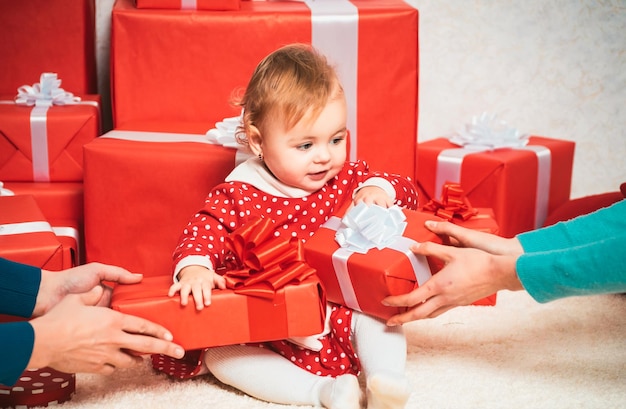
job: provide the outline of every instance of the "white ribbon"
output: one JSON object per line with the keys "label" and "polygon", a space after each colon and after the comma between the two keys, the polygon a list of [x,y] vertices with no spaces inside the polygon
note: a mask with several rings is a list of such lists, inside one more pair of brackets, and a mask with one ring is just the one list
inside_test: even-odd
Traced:
{"label": "white ribbon", "polygon": [[438,154],[436,174],[434,198],[441,197],[443,187],[446,182],[457,183],[461,182],[462,163],[466,155],[506,148],[528,150],[535,152],[538,160],[538,168],[534,223],[535,228],[541,227],[547,217],[550,189],[551,159],[551,153],[548,148],[537,145],[528,146],[528,135],[519,133],[515,128],[508,127],[504,121],[497,120],[495,115],[489,115],[484,112],[481,116],[473,118],[471,123],[465,125],[464,129],[448,139],[463,148],[445,149]]}
{"label": "white ribbon", "polygon": [[[348,259],[356,252],[362,253],[362,248],[367,247],[371,249],[375,247],[380,249],[380,245],[385,242],[384,248],[389,248],[403,253],[410,261],[418,285],[423,285],[432,275],[426,257],[417,255],[410,250],[411,246],[417,242],[401,235],[406,226],[405,217],[401,210],[396,205],[388,209],[380,208],[391,213],[383,218],[388,220],[381,223],[373,222],[371,217],[362,208],[360,203],[345,214],[343,220],[336,217],[329,218],[321,227],[336,231],[336,238],[341,237],[336,241],[345,243],[350,242],[348,247],[341,247],[332,253],[332,263],[344,301],[346,306],[362,312],[353,286],[348,267]],[[342,230],[353,229],[355,223],[366,220],[363,232],[338,233]],[[384,237],[374,226],[378,224],[390,237]],[[372,214],[378,217],[382,216],[377,208]],[[390,229],[389,224],[398,224]],[[380,206],[368,206],[363,204],[364,206],[372,208]],[[347,228],[346,221],[352,226]],[[397,211],[401,213],[401,217],[397,216]]]}
{"label": "white ribbon", "polygon": [[18,94],[15,98],[16,105],[33,106],[30,117],[31,135],[31,142],[33,173],[33,180],[37,182],[50,182],[47,125],[47,112],[49,108],[54,105],[71,105],[80,103],[80,98],[60,88],[61,80],[57,78],[57,73],[42,73],[40,77],[40,82],[32,85],[24,85],[18,88]]}
{"label": "white ribbon", "polygon": [[369,206],[362,201],[346,213],[341,221],[341,226],[336,230],[335,238],[340,246],[354,252],[365,254],[372,248],[382,249],[387,247],[399,237],[401,237],[407,225],[405,216],[401,209],[397,206],[393,206],[389,208],[384,208],[380,206],[374,205]]}
{"label": "white ribbon", "polygon": [[[100,136],[99,138],[109,138],[141,142],[154,142],[165,143],[188,142],[193,142],[207,144],[219,144],[207,134],[194,134],[172,133],[157,132],[116,130],[112,130]],[[235,165],[240,164],[252,155],[239,149],[237,149],[235,153]],[[228,145],[223,146],[230,147]]]}
{"label": "white ribbon", "polygon": [[312,45],[327,57],[336,67],[338,75],[343,87],[346,98],[348,111],[347,128],[350,132],[350,145],[349,160],[354,161],[357,157],[357,147],[358,135],[357,124],[358,48],[358,23],[359,19],[358,8],[348,0],[304,0],[311,11],[312,33]]}
{"label": "white ribbon", "polygon": [[0,235],[13,235],[29,233],[49,232],[53,232],[52,228],[48,222],[39,221],[37,222],[30,222],[12,223],[0,225]]}
{"label": "white ribbon", "polygon": [[197,8],[197,1],[195,0],[181,0],[181,10],[196,10]]}
{"label": "white ribbon", "polygon": [[52,229],[56,236],[61,237],[68,237],[73,239],[76,243],[76,259],[77,265],[83,264],[81,258],[80,260],[81,250],[79,236],[80,236],[78,231],[76,228],[67,226],[53,226]]}
{"label": "white ribbon", "polygon": [[15,195],[14,192],[8,189],[4,188],[4,186],[3,182],[0,181],[0,196],[13,196]]}
{"label": "white ribbon", "polygon": [[216,127],[209,130],[206,134],[208,138],[209,142],[227,147],[236,149],[236,164],[239,164],[251,157],[254,156],[248,149],[244,149],[244,146],[238,142],[236,136],[239,131],[242,124],[243,112],[242,110],[242,114],[236,117],[225,118],[221,121],[216,123]]}

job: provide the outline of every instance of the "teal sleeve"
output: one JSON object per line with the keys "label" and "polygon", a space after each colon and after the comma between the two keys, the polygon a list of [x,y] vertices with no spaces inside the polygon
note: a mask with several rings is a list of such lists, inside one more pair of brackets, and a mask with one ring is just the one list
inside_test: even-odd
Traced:
{"label": "teal sleeve", "polygon": [[41,269],[27,265],[0,258],[0,313],[27,318],[31,316],[34,309],[41,279]]}
{"label": "teal sleeve", "polygon": [[[0,312],[9,315],[27,318],[31,316],[35,305],[41,279],[41,270],[38,268],[14,262],[0,258]],[[24,371],[31,357],[34,344],[34,331],[30,323],[26,321],[0,323],[0,384],[13,385]]]}
{"label": "teal sleeve", "polygon": [[0,323],[0,362],[2,363],[0,367],[0,384],[11,386],[15,383],[26,368],[31,357],[34,344],[34,331],[30,323],[26,321],[17,322]]}
{"label": "teal sleeve", "polygon": [[538,251],[546,251],[556,249],[564,249],[604,239],[626,229],[626,199],[589,214],[565,222],[561,222],[545,228],[534,230],[516,235],[526,253]]}
{"label": "teal sleeve", "polygon": [[518,260],[516,266],[518,277],[529,294],[539,302],[545,302],[569,296],[608,293],[626,292],[626,227],[624,217],[626,210],[626,201],[622,201],[617,204],[582,217],[544,229],[519,235],[518,238],[525,252]]}

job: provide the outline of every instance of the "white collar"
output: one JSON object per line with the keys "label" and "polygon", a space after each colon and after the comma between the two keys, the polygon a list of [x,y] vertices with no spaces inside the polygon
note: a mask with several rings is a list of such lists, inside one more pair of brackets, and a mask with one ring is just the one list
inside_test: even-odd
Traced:
{"label": "white collar", "polygon": [[280,197],[293,198],[300,198],[311,195],[310,193],[302,189],[289,186],[279,181],[275,176],[271,174],[260,159],[256,157],[252,157],[239,165],[226,177],[225,182],[231,182],[235,181],[249,184],[271,195]]}

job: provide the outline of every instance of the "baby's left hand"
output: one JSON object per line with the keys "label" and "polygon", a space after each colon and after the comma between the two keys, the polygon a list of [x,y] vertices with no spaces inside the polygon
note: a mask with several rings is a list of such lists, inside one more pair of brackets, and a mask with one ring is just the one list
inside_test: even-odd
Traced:
{"label": "baby's left hand", "polygon": [[353,200],[353,204],[355,205],[361,202],[363,202],[368,205],[374,204],[385,208],[389,208],[394,204],[394,200],[386,193],[384,189],[376,186],[366,186],[359,189],[354,196]]}

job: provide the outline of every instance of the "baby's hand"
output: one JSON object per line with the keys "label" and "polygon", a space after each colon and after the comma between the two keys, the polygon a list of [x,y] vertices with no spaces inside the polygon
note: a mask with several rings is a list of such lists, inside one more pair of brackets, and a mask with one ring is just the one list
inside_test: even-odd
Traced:
{"label": "baby's hand", "polygon": [[374,204],[382,207],[387,208],[391,207],[394,203],[393,199],[386,193],[384,189],[376,186],[366,186],[359,189],[354,196],[353,200],[353,204],[355,205],[361,202],[363,202],[368,205]]}
{"label": "baby's hand", "polygon": [[202,266],[192,265],[184,268],[178,273],[179,281],[171,286],[168,293],[170,297],[180,291],[181,305],[187,306],[190,293],[193,296],[197,310],[202,310],[205,306],[209,306],[211,302],[211,290],[216,287],[222,289],[226,289],[225,279],[214,271]]}

